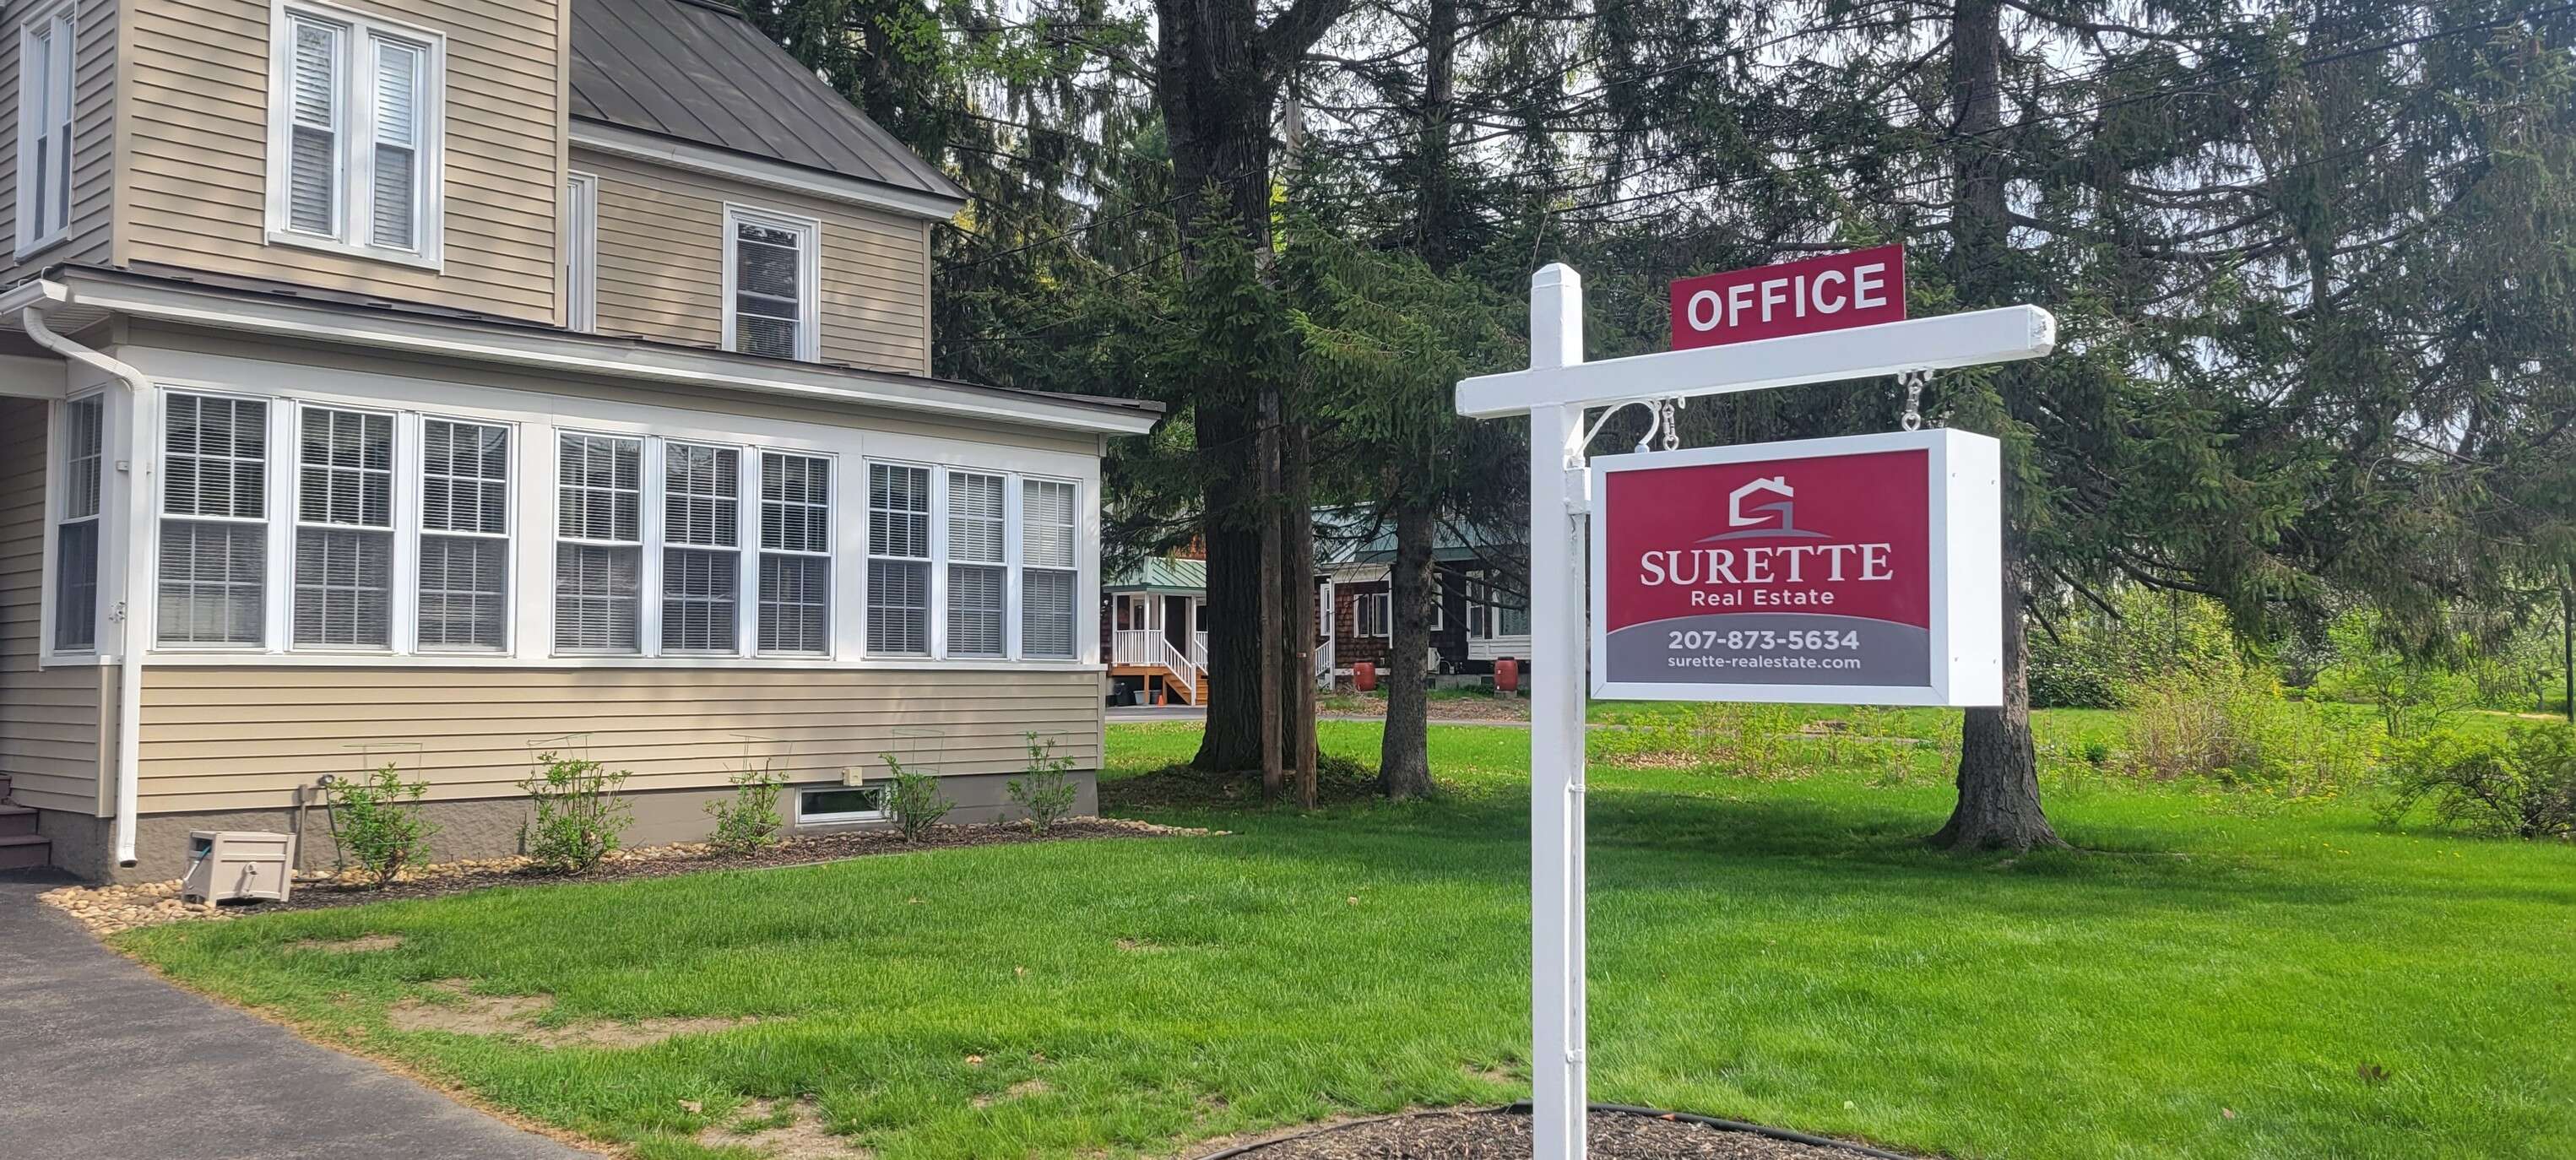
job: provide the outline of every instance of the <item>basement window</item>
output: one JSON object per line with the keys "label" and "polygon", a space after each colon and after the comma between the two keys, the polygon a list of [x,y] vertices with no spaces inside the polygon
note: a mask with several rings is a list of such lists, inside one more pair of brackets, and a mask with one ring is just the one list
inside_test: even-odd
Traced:
{"label": "basement window", "polygon": [[863,787],[835,787],[803,790],[799,792],[796,822],[800,825],[880,821],[890,817],[884,805],[884,788],[880,786]]}

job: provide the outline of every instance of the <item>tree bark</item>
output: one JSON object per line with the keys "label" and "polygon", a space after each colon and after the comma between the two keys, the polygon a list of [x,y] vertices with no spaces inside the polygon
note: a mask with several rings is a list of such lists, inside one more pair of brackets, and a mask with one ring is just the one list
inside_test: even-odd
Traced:
{"label": "tree bark", "polygon": [[[1264,509],[1259,548],[1261,564],[1257,667],[1259,673],[1257,713],[1260,720],[1261,772],[1265,800],[1275,800],[1285,787],[1283,744],[1286,724],[1282,705],[1281,658],[1286,651],[1283,594],[1281,522],[1277,511]],[[1266,386],[1262,389],[1261,432],[1257,441],[1260,487],[1256,502],[1267,504],[1280,491],[1280,445],[1278,401],[1276,387]]]}
{"label": "tree bark", "polygon": [[[1957,783],[1958,799],[1949,822],[1930,839],[1933,844],[1960,850],[2062,846],[2040,804],[2034,741],[2030,730],[2025,613],[2030,578],[2012,496],[2007,494],[2003,554],[2003,705],[1966,710]],[[2011,257],[2005,143],[2001,139],[2002,0],[1959,0],[1954,8],[1950,85],[1955,111],[1953,158],[1958,201],[1952,215],[1954,283],[1964,308],[1996,307],[2011,283],[2005,269]],[[2019,395],[2015,367],[1997,372],[2006,416],[2017,416],[2029,403]]]}
{"label": "tree bark", "polygon": [[1280,523],[1282,616],[1286,638],[1281,670],[1286,750],[1282,758],[1293,778],[1300,806],[1311,810],[1319,805],[1316,724],[1317,701],[1313,668],[1316,631],[1311,473],[1307,425],[1294,411],[1282,425]]}
{"label": "tree bark", "polygon": [[1392,627],[1387,669],[1387,707],[1381,752],[1381,788],[1387,797],[1398,800],[1429,795],[1434,788],[1427,757],[1427,707],[1425,657],[1429,646],[1428,609],[1435,592],[1432,564],[1435,525],[1431,512],[1419,504],[1403,503],[1396,510],[1396,557],[1390,572]]}
{"label": "tree bark", "polygon": [[[1171,154],[1176,190],[1186,195],[1174,203],[1185,263],[1193,263],[1203,241],[1232,230],[1265,254],[1270,250],[1271,123],[1284,73],[1348,7],[1350,0],[1295,0],[1263,26],[1257,0],[1156,0],[1156,89]],[[1260,696],[1264,673],[1276,674],[1260,641],[1261,610],[1277,604],[1262,598],[1270,558],[1261,555],[1268,517],[1263,490],[1242,469],[1261,431],[1254,402],[1239,377],[1218,371],[1192,386],[1203,479],[1207,479],[1205,540],[1209,575],[1208,719],[1194,767],[1216,772],[1264,767],[1263,737],[1275,739],[1277,699]],[[1211,189],[1218,196],[1213,208],[1199,197]]]}

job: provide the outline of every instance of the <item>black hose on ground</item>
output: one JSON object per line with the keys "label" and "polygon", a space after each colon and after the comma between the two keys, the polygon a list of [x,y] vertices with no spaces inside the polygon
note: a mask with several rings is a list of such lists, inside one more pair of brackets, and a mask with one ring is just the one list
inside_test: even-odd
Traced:
{"label": "black hose on ground", "polygon": [[[1630,1105],[1590,1103],[1589,1111],[1639,1115],[1701,1125],[1815,1147],[1843,1150],[1878,1160],[1919,1160],[1859,1144],[1761,1125],[1688,1113],[1675,1112]],[[1232,1160],[1272,1146],[1367,1125],[1422,1116],[1425,1112],[1407,1112],[1346,1122],[1232,1147],[1202,1158],[1200,1160]],[[1490,1114],[1531,1114],[1532,1102],[1525,1100],[1490,1110]]]}

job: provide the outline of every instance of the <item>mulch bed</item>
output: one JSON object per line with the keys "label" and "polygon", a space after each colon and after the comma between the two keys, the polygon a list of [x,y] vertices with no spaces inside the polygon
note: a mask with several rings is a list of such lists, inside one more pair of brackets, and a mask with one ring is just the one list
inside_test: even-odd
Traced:
{"label": "mulch bed", "polygon": [[684,843],[613,851],[603,862],[577,877],[555,873],[519,856],[440,863],[406,872],[395,882],[378,887],[352,877],[298,880],[286,902],[229,903],[214,907],[179,902],[177,882],[57,889],[40,896],[102,935],[163,922],[241,917],[442,896],[504,885],[613,882],[716,870],[773,868],[825,863],[867,856],[975,846],[1063,841],[1205,835],[1213,831],[1159,826],[1123,818],[1076,818],[1058,822],[1042,837],[1020,824],[972,824],[939,826],[919,841],[908,842],[891,829],[787,837],[771,847],[749,854],[729,854],[702,843]]}
{"label": "mulch bed", "polygon": [[[1518,1110],[1425,1112],[1335,1125],[1216,1152],[1215,1156],[1240,1156],[1247,1160],[1528,1160],[1534,1153],[1531,1116]],[[1588,1122],[1589,1154],[1599,1160],[1855,1160],[1887,1154],[1837,1146],[1816,1146],[1646,1114],[1595,1109]]]}

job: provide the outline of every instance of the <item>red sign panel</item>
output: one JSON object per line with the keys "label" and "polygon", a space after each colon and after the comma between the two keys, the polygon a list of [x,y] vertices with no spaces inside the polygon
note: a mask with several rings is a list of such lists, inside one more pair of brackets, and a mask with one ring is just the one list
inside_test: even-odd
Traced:
{"label": "red sign panel", "polygon": [[1841,701],[1896,704],[1992,704],[2000,694],[2000,484],[1996,441],[1964,432],[1939,430],[1597,458],[1592,551],[1591,664],[1595,695],[1688,700]]}
{"label": "red sign panel", "polygon": [[1670,284],[1670,314],[1673,349],[1688,349],[1905,320],[1904,247],[1891,245],[1750,269],[1680,280]]}

